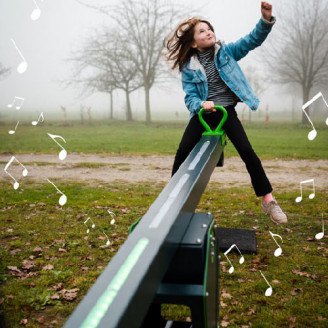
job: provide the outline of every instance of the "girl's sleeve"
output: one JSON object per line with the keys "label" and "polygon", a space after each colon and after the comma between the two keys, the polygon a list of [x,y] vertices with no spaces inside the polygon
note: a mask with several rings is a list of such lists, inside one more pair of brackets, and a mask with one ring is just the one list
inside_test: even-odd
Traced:
{"label": "girl's sleeve", "polygon": [[191,113],[195,113],[198,114],[200,110],[202,102],[205,100],[201,98],[196,85],[196,81],[193,81],[189,74],[184,70],[182,70],[181,76],[182,86],[185,93],[184,101],[185,101],[186,106]]}
{"label": "girl's sleeve", "polygon": [[227,44],[229,50],[236,61],[240,60],[248,54],[248,52],[254,49],[262,44],[270,32],[276,20],[273,16],[269,22],[262,17],[255,27],[249,34],[242,38],[241,38],[235,42]]}

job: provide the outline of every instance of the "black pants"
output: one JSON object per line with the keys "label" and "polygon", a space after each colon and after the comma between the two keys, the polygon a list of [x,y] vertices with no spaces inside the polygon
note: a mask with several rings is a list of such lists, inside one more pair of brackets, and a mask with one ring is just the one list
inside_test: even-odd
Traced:
{"label": "black pants", "polygon": [[[244,162],[249,173],[253,187],[257,196],[263,196],[271,192],[272,192],[272,187],[265,173],[260,160],[254,151],[249,141],[242,125],[233,106],[227,106],[228,117],[223,127],[228,137],[238,152]],[[186,128],[175,157],[172,171],[172,175],[176,172],[200,139],[202,134],[205,130],[199,120],[198,115],[194,115],[190,120]],[[217,112],[203,114],[204,119],[213,130],[217,127],[222,117],[222,112],[218,110]]]}

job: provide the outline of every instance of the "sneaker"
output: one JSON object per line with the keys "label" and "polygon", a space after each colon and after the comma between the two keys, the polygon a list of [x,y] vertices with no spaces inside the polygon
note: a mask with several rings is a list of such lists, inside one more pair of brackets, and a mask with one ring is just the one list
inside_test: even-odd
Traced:
{"label": "sneaker", "polygon": [[262,200],[261,207],[263,212],[266,214],[270,215],[270,219],[276,224],[287,223],[287,217],[285,213],[282,210],[275,199],[274,198],[271,202],[267,203]]}

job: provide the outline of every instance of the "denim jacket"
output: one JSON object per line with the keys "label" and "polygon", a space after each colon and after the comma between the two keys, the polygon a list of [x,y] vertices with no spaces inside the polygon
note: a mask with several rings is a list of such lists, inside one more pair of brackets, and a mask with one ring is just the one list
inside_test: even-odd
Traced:
{"label": "denim jacket", "polygon": [[[261,18],[251,33],[240,39],[235,42],[226,44],[222,43],[221,47],[216,44],[214,57],[216,66],[222,79],[231,90],[236,94],[239,99],[250,107],[254,111],[259,107],[259,101],[237,62],[248,54],[249,51],[254,49],[262,44],[271,30],[276,18],[272,18],[270,22]],[[205,71],[195,54],[191,58],[189,62],[184,66],[181,73],[182,85],[185,94],[185,103],[188,109],[191,113],[191,117],[198,113],[201,107],[202,102],[207,100],[208,94],[208,86]]]}

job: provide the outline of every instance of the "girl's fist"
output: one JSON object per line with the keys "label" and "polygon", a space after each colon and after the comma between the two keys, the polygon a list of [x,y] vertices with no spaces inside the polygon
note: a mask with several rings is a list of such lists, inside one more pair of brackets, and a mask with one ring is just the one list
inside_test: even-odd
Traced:
{"label": "girl's fist", "polygon": [[270,21],[270,20],[272,16],[272,5],[270,3],[263,1],[261,3],[261,11],[263,18],[269,21]]}

